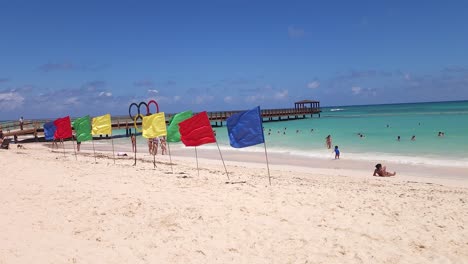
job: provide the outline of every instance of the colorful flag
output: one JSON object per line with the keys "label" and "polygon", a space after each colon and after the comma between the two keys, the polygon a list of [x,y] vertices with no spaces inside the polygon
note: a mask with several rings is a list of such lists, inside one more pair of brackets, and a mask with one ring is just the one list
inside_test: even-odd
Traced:
{"label": "colorful flag", "polygon": [[99,116],[92,119],[92,135],[100,135],[104,134],[111,135],[112,133],[111,118],[110,114],[104,114],[106,115]]}
{"label": "colorful flag", "polygon": [[53,121],[46,123],[43,125],[44,131],[44,135],[46,140],[54,140],[54,138],[55,132],[57,128],[54,123]]}
{"label": "colorful flag", "polygon": [[239,113],[233,115],[227,119],[227,125],[228,133],[230,141],[230,145],[235,148],[242,148],[259,144],[264,142],[264,135],[262,125],[262,120],[259,106],[250,110]]}
{"label": "colorful flag", "polygon": [[71,138],[72,136],[72,130],[70,118],[71,117],[67,116],[63,118],[60,118],[54,121],[54,125],[56,126],[56,130],[54,136],[55,139],[64,139]]}
{"label": "colorful flag", "polygon": [[80,142],[92,140],[90,116],[88,115],[77,119],[73,121],[72,125],[75,131],[76,135],[77,142]]}
{"label": "colorful flag", "polygon": [[167,128],[167,142],[180,142],[181,140],[181,136],[179,132],[179,123],[183,121],[192,117],[192,112],[190,109],[189,111],[185,111],[177,114],[172,117]]}
{"label": "colorful flag", "polygon": [[204,111],[184,121],[179,123],[179,131],[181,136],[181,140],[185,146],[197,146],[209,143],[215,143],[216,141],[207,113]]}
{"label": "colorful flag", "polygon": [[142,136],[146,138],[155,138],[161,136],[166,136],[167,134],[165,116],[164,112],[160,112],[160,113],[153,114],[149,116],[144,116],[143,118],[142,125],[142,129],[143,131]]}

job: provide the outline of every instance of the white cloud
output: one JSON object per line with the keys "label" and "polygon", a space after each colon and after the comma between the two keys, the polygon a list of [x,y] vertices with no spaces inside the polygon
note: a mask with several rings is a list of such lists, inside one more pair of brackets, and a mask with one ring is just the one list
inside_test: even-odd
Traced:
{"label": "white cloud", "polygon": [[258,102],[264,100],[265,96],[262,94],[258,94],[254,95],[251,95],[246,97],[245,101],[249,103],[253,103]]}
{"label": "white cloud", "polygon": [[108,97],[112,96],[112,93],[110,92],[101,92],[100,91],[99,96],[104,96]]}
{"label": "white cloud", "polygon": [[320,86],[320,82],[316,81],[311,81],[313,82],[309,82],[307,85],[307,87],[311,89],[315,89],[319,87]]}
{"label": "white cloud", "polygon": [[14,92],[8,92],[4,93],[0,93],[0,109],[5,110],[13,110],[22,106],[25,99],[25,98],[18,93]]}
{"label": "white cloud", "polygon": [[288,28],[288,33],[291,38],[300,38],[304,36],[305,34],[305,33],[304,29],[293,27],[295,26],[291,26],[289,27]]}
{"label": "white cloud", "polygon": [[224,102],[227,103],[232,103],[233,101],[233,97],[231,96],[227,96],[224,98]]}
{"label": "white cloud", "polygon": [[181,98],[181,96],[177,95],[175,96],[173,96],[173,101],[176,102],[180,100]]}
{"label": "white cloud", "polygon": [[214,96],[206,95],[199,95],[201,96],[196,96],[194,102],[197,104],[201,104],[211,102],[214,98]]}
{"label": "white cloud", "polygon": [[277,91],[274,96],[275,99],[283,99],[288,97],[288,90],[283,90],[281,91]]}
{"label": "white cloud", "polygon": [[148,89],[147,92],[151,94],[155,94],[159,93],[159,91],[155,89]]}
{"label": "white cloud", "polygon": [[78,97],[72,97],[68,98],[66,101],[65,99],[65,104],[68,105],[75,105],[79,104],[79,102]]}
{"label": "white cloud", "polygon": [[361,87],[355,86],[351,88],[352,93],[355,95],[357,95],[361,93],[362,89]]}

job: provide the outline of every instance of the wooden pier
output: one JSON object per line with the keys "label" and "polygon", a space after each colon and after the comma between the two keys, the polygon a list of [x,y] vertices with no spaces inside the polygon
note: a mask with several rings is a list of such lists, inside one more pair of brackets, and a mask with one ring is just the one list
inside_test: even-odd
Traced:
{"label": "wooden pier", "polygon": [[[314,114],[320,117],[321,110],[319,101],[304,100],[295,102],[295,108],[271,109],[261,109],[261,113],[263,122],[280,121],[299,119],[304,119],[310,116],[312,118]],[[0,129],[5,137],[11,137],[16,138],[25,136],[29,138],[34,138],[43,137],[43,124],[54,120],[52,119],[44,119],[42,120],[25,120],[23,124],[23,129],[20,129],[20,125],[19,121],[0,124]],[[228,118],[234,114],[241,112],[246,110],[240,110],[236,111],[222,111],[206,112],[213,127],[222,127]],[[126,129],[127,135],[131,134],[134,129],[134,121],[127,116],[112,116],[112,129]],[[166,114],[166,120],[169,121],[174,114]],[[141,126],[141,120],[139,120],[136,125]]]}

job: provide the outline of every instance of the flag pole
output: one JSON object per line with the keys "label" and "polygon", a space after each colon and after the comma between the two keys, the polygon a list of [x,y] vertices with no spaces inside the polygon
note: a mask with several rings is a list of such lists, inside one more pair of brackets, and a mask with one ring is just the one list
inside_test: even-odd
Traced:
{"label": "flag pole", "polygon": [[154,148],[155,148],[154,141],[153,142],[153,146],[152,150],[153,154],[153,162],[154,168],[158,167],[156,165],[155,158],[156,152]]}
{"label": "flag pole", "polygon": [[114,165],[116,163],[115,158],[114,144],[112,134],[111,137],[111,141],[112,145],[113,155]]}
{"label": "flag pole", "polygon": [[77,153],[75,147],[74,137],[72,135],[72,142],[74,150],[75,156],[76,161],[77,159]]}
{"label": "flag pole", "polygon": [[170,145],[168,141],[167,140],[167,144],[169,153],[170,161],[171,171],[172,175],[174,173],[173,170],[172,160],[171,156]]}
{"label": "flag pole", "polygon": [[63,148],[63,152],[65,158],[65,150],[64,143],[63,139],[60,139],[60,143],[61,141]]}
{"label": "flag pole", "polygon": [[92,138],[93,151],[94,153],[95,163],[97,163],[96,154],[95,150],[94,139]]}
{"label": "flag pole", "polygon": [[[137,145],[136,134],[135,137],[135,147],[134,158],[134,162],[133,166],[136,166],[137,158],[136,159],[137,149]],[[132,143],[133,145],[133,142]]]}
{"label": "flag pole", "polygon": [[198,160],[197,149],[195,145],[196,162],[197,168],[197,174],[199,177],[199,171]]}
{"label": "flag pole", "polygon": [[220,150],[218,142],[216,140],[217,147],[219,151],[220,156],[224,167],[225,169],[225,170],[228,180],[230,180],[228,172],[226,167],[225,164],[223,157]]}
{"label": "flag pole", "polygon": [[265,154],[267,166],[269,181],[270,187],[271,185],[271,179],[269,167],[268,158],[267,154],[266,145],[265,141],[263,142],[264,144]]}

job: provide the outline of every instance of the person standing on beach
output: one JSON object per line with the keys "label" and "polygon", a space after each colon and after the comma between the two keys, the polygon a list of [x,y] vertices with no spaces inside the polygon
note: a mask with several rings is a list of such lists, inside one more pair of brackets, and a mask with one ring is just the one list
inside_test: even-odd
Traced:
{"label": "person standing on beach", "polygon": [[136,151],[136,138],[134,134],[132,134],[131,137],[132,148],[132,152],[135,153]]}
{"label": "person standing on beach", "polygon": [[153,139],[153,150],[152,154],[155,155],[157,155],[158,150],[159,146],[159,137],[157,137]]}
{"label": "person standing on beach", "polygon": [[340,152],[338,146],[335,146],[334,153],[335,151],[335,159],[339,159],[340,157]]}
{"label": "person standing on beach", "polygon": [[164,136],[160,138],[160,140],[161,154],[163,155],[167,154],[167,148],[166,137]]}
{"label": "person standing on beach", "polygon": [[153,154],[153,145],[154,147],[153,143],[153,139],[152,138],[148,138],[148,146],[149,154]]}
{"label": "person standing on beach", "polygon": [[24,122],[23,116],[21,116],[19,120],[20,130],[23,130],[23,126]]}
{"label": "person standing on beach", "polygon": [[326,145],[328,149],[331,149],[332,143],[331,135],[329,135],[325,138],[326,140]]}

